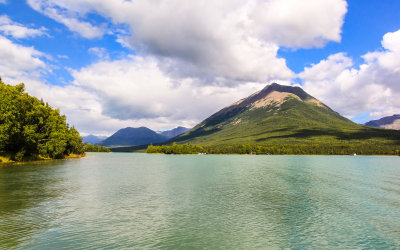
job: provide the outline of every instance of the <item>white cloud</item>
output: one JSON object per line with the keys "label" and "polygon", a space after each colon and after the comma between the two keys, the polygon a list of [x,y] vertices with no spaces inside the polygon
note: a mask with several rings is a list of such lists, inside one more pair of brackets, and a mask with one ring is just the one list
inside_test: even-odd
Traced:
{"label": "white cloud", "polygon": [[345,70],[353,65],[352,59],[347,57],[344,53],[338,53],[329,56],[326,60],[322,60],[317,64],[312,65],[312,67],[305,68],[304,71],[300,75],[301,78],[314,81],[320,81],[329,80],[334,78]]}
{"label": "white cloud", "polygon": [[341,30],[344,20],[344,16],[347,11],[347,3],[343,0],[323,0],[270,0],[268,1],[259,1],[253,13],[252,25],[254,25],[255,29],[264,40],[268,41],[272,41],[279,45],[294,48],[301,48],[320,47],[324,45],[329,41],[334,41],[339,42],[341,39]]}
{"label": "white cloud", "polygon": [[69,28],[72,31],[77,33],[83,37],[90,39],[96,38],[100,38],[107,32],[103,26],[98,27],[93,25],[89,22],[82,21],[78,14],[68,9],[68,5],[64,6],[63,1],[41,0],[27,0],[27,3],[35,10],[42,13],[58,22],[63,24]]}
{"label": "white cloud", "polygon": [[3,58],[0,61],[0,71],[3,77],[12,78],[16,79],[21,78],[27,75],[38,76],[40,75],[40,70],[46,67],[45,63],[40,59],[45,55],[31,47],[27,47],[19,45],[14,43],[8,39],[0,35],[0,58]]}
{"label": "white cloud", "polygon": [[[70,30],[90,39],[101,37],[107,32],[106,28],[87,20],[88,14],[99,14],[116,25],[123,24],[129,27],[131,34],[118,33],[118,41],[126,47],[134,49],[137,56],[111,61],[103,48],[91,48],[88,52],[99,57],[99,62],[71,72],[76,86],[48,86],[31,88],[32,93],[45,99],[66,113],[71,123],[84,133],[108,134],[122,127],[144,125],[154,129],[171,128],[178,125],[191,126],[223,107],[260,89],[273,80],[286,83],[296,75],[286,66],[286,60],[278,57],[278,51],[282,46],[294,49],[324,46],[329,41],[339,42],[341,38],[341,29],[347,8],[346,0],[219,0],[212,2],[204,0],[193,1],[179,0],[137,0],[133,1],[119,0],[27,0],[30,7],[67,26]],[[393,90],[377,83],[371,84],[360,90],[362,70],[353,69],[351,59],[341,52],[307,69],[300,75],[304,80],[304,86],[313,94],[349,116],[372,106],[366,102],[360,102],[359,94],[368,96],[380,103],[393,94]],[[384,58],[380,53],[390,53],[397,45],[390,36],[384,44],[387,51],[366,55],[371,61],[365,65],[377,64],[377,57]],[[333,98],[335,91],[344,92],[343,97]],[[386,64],[397,63],[389,58],[385,60]],[[345,110],[349,103],[354,107],[350,110]]]}
{"label": "white cloud", "polygon": [[352,60],[342,53],[329,56],[327,60],[323,60],[319,63],[305,69],[299,76],[304,82],[304,88],[312,94],[318,97],[325,103],[341,113],[350,117],[363,112],[371,112],[372,115],[391,115],[395,113],[400,113],[400,81],[400,48],[400,30],[392,33],[388,33],[383,37],[382,44],[383,48],[375,52],[368,53],[363,56],[365,62],[358,68],[353,67]]}
{"label": "white cloud", "polygon": [[102,115],[102,109],[97,96],[78,86],[69,85],[63,86],[58,86],[47,84],[43,81],[44,75],[49,72],[50,67],[46,62],[41,59],[45,54],[30,47],[19,45],[0,35],[0,65],[0,72],[2,80],[6,83],[15,85],[22,82],[25,83],[26,89],[29,94],[43,99],[53,107],[60,109],[62,114],[66,114],[69,123],[85,134],[93,131],[99,134],[108,134],[118,128],[130,125],[129,121],[122,121]]}
{"label": "white cloud", "polygon": [[[47,84],[42,80],[44,75],[48,72],[50,67],[42,58],[47,55],[31,47],[27,47],[20,45],[14,43],[8,39],[0,35],[0,62],[0,72],[2,80],[6,83],[14,85],[23,82],[29,94],[43,99],[55,108],[60,108],[61,112],[67,115],[69,122],[84,131],[91,127],[88,125],[94,120],[104,124],[116,122],[112,120],[108,122],[108,118],[100,115],[100,105],[97,101],[95,95],[90,93],[79,87],[70,85],[68,86],[56,86]],[[105,132],[97,127],[100,134]],[[83,116],[87,119],[82,119]]]}
{"label": "white cloud", "polygon": [[142,1],[138,0],[130,3],[121,2],[124,8],[117,7],[117,3],[111,4],[116,8],[104,8],[105,4],[99,4],[98,10],[109,15],[116,21],[130,24],[133,35],[124,40],[141,53],[146,53],[167,59],[162,63],[167,65],[167,70],[183,76],[198,76],[206,78],[225,78],[230,83],[237,80],[267,82],[273,79],[289,79],[294,75],[286,66],[285,60],[277,57],[277,52],[280,46],[301,47],[321,46],[325,42],[330,40],[339,41],[343,17],[347,10],[345,1],[340,0],[318,1],[281,0],[257,1],[243,1],[221,0],[211,4],[206,1],[200,1],[190,2],[182,0],[156,1]]}
{"label": "white cloud", "polygon": [[[112,20],[116,24],[128,24],[133,35],[117,39],[125,46],[134,48],[140,56],[155,56],[163,70],[177,77],[195,77],[206,83],[215,83],[231,85],[249,81],[268,82],[272,79],[290,80],[294,74],[286,65],[285,60],[276,56],[280,46],[295,48],[306,48],[323,45],[328,41],[340,41],[340,34],[344,16],[347,10],[346,0],[328,0],[324,1],[312,0],[220,0],[211,2],[204,0],[195,1],[177,0],[137,0],[133,1],[117,0],[112,1],[102,0],[29,0],[28,3],[35,9],[62,23],[60,16],[78,17],[83,17],[89,13],[94,12]],[[69,25],[70,30],[76,29],[76,25]],[[78,31],[82,36],[85,32]]]}
{"label": "white cloud", "polygon": [[5,15],[1,15],[0,18],[0,32],[7,36],[10,36],[17,39],[34,37],[39,36],[47,35],[46,30],[47,32],[46,28],[42,27],[39,29],[28,28],[21,24],[13,21],[9,19],[9,17]]}
{"label": "white cloud", "polygon": [[235,88],[212,86],[201,86],[190,78],[178,80],[166,75],[159,67],[157,61],[149,58],[132,57],[114,61],[102,61],[71,72],[75,80],[75,85],[69,85],[57,86],[48,84],[42,80],[50,67],[41,58],[44,54],[30,47],[26,47],[16,44],[4,37],[0,36],[0,57],[8,59],[0,61],[0,69],[4,82],[11,84],[25,83],[28,93],[44,100],[49,103],[52,107],[59,108],[62,114],[66,114],[69,123],[77,128],[83,135],[92,133],[96,134],[109,135],[122,127],[135,126],[147,126],[153,129],[166,129],[175,127],[179,125],[190,127],[227,105],[262,88],[264,84],[251,83],[243,84]]}
{"label": "white cloud", "polygon": [[396,31],[398,32],[390,32],[384,35],[382,43],[382,45],[385,49],[393,51],[398,52],[400,51],[400,31]]}
{"label": "white cloud", "polygon": [[5,4],[6,2],[6,0],[0,0],[0,3]]}
{"label": "white cloud", "polygon": [[61,86],[57,86],[43,83],[43,82],[30,79],[25,79],[25,83],[28,93],[44,100],[49,103],[52,107],[60,109],[61,113],[66,115],[69,123],[76,128],[84,135],[90,134],[91,133],[107,135],[119,128],[125,127],[129,125],[129,122],[117,120],[104,115],[102,115],[102,108],[95,93],[88,92],[80,87],[71,85]]}
{"label": "white cloud", "polygon": [[130,124],[145,125],[155,129],[171,128],[179,125],[192,126],[221,108],[262,88],[263,84],[252,83],[244,84],[236,88],[209,86],[199,86],[191,79],[184,79],[178,82],[167,75],[159,68],[156,61],[138,57],[128,59],[97,63],[77,71],[72,72],[76,85],[92,93],[96,93],[102,108],[102,115],[116,119],[130,121]]}

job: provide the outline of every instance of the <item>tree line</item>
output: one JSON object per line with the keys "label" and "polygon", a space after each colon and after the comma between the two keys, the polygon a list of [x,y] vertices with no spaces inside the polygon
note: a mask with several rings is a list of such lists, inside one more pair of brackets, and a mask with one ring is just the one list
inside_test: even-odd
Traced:
{"label": "tree line", "polygon": [[84,151],[87,152],[112,152],[109,149],[103,146],[97,145],[93,145],[89,143],[84,143]]}
{"label": "tree line", "polygon": [[174,143],[171,145],[167,145],[157,146],[149,145],[146,152],[149,153],[172,154],[200,154],[204,153],[209,154],[250,154],[273,155],[350,155],[354,154],[361,155],[400,155],[400,146],[369,143],[360,143],[329,145],[331,144],[284,144],[262,145],[252,145],[250,144],[234,145],[197,146],[197,145],[184,144],[180,145]]}
{"label": "tree line", "polygon": [[204,153],[207,151],[203,148],[204,147],[187,144],[183,144],[179,145],[179,144],[174,143],[170,146],[166,145],[158,146],[149,145],[147,148],[146,152],[149,153],[174,154],[193,154]]}

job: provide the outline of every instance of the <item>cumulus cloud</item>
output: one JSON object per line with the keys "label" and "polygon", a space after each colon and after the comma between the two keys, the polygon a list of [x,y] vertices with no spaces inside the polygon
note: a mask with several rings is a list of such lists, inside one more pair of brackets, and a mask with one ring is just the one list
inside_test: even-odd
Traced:
{"label": "cumulus cloud", "polygon": [[35,78],[25,75],[21,75],[16,79],[2,78],[8,83],[16,84],[24,81],[29,94],[42,98],[52,106],[60,109],[61,113],[67,115],[68,122],[79,130],[82,135],[92,134],[103,135],[109,135],[124,127],[133,127],[146,126],[152,129],[167,129],[179,126],[191,127],[223,107],[258,90],[265,85],[254,83],[243,84],[236,88],[212,86],[211,85],[199,86],[190,79],[184,79],[178,82],[167,75],[159,68],[155,60],[134,57],[113,61],[102,61],[71,72],[75,80],[73,85],[57,86],[44,83],[39,77]]}
{"label": "cumulus cloud", "polygon": [[135,123],[131,121],[123,121],[111,118],[102,114],[102,106],[98,100],[98,96],[78,86],[71,85],[59,86],[48,84],[43,80],[45,74],[49,72],[51,67],[43,59],[46,55],[32,47],[28,47],[17,44],[6,38],[0,35],[0,56],[2,59],[0,62],[0,73],[3,81],[8,84],[14,84],[25,83],[26,89],[29,94],[38,98],[42,98],[53,107],[60,109],[62,114],[66,114],[70,124],[75,126],[78,130],[84,134],[94,133],[107,135],[119,128],[128,126]]}
{"label": "cumulus cloud", "polygon": [[[167,124],[171,126],[184,125],[192,126],[200,120],[205,118],[220,108],[245,96],[263,87],[263,84],[249,83],[236,88],[212,86],[198,86],[193,79],[187,78],[178,82],[174,79],[164,73],[160,68],[155,60],[146,58],[136,57],[132,57],[127,59],[97,63],[71,73],[75,79],[75,84],[94,93],[96,93],[102,106],[102,111],[104,115],[121,120],[148,120],[153,127],[162,128],[163,125]],[[159,119],[164,120],[163,124],[158,125],[151,121],[153,119]]]}
{"label": "cumulus cloud", "polygon": [[[133,1],[117,0],[113,1],[101,0],[29,0],[28,3],[35,9],[47,15],[60,22],[60,9],[64,10],[70,16],[78,16],[82,17],[89,13],[94,12],[112,20],[116,24],[129,24],[131,36],[117,38],[125,46],[132,47],[141,57],[150,56],[156,57],[162,69],[175,77],[194,77],[206,83],[215,83],[229,85],[236,85],[246,81],[267,82],[273,79],[289,80],[294,76],[293,72],[287,67],[284,59],[277,56],[277,52],[281,46],[293,48],[306,48],[323,45],[328,41],[340,41],[340,34],[344,16],[347,10],[346,0],[327,0],[322,2],[317,0],[219,0],[211,3],[204,0],[196,1],[174,0],[139,0]],[[67,26],[71,29],[76,29],[75,25]]]}
{"label": "cumulus cloud", "polygon": [[79,16],[78,13],[74,12],[69,9],[68,1],[37,0],[27,0],[27,3],[35,10],[45,15],[66,26],[72,31],[77,33],[83,37],[90,39],[102,37],[106,32],[105,28],[102,26],[99,27],[91,24],[92,23],[85,21],[81,21],[82,17]]}
{"label": "cumulus cloud", "polygon": [[28,28],[21,24],[16,22],[13,22],[9,17],[5,15],[1,15],[0,18],[0,32],[7,36],[10,36],[17,39],[25,38],[29,38],[39,36],[47,35],[46,28],[42,27],[39,29]]}
{"label": "cumulus cloud", "polygon": [[328,0],[323,1],[319,0],[270,0],[268,1],[259,1],[253,13],[252,25],[253,24],[257,33],[265,40],[272,41],[281,46],[292,48],[300,48],[321,47],[329,41],[334,41],[339,42],[341,39],[341,30],[344,20],[344,16],[347,11],[347,5],[346,1]]}
{"label": "cumulus cloud", "polygon": [[95,134],[100,135],[109,135],[121,128],[131,126],[141,126],[147,121],[133,120],[121,120],[113,118],[103,114],[102,106],[98,99],[97,95],[78,86],[70,85],[59,86],[46,83],[39,77],[33,77],[30,75],[21,74],[17,79],[14,78],[2,77],[4,82],[15,85],[22,82],[25,84],[26,90],[29,94],[45,101],[54,108],[58,108],[62,114],[66,115],[68,123],[78,129],[81,135]]}
{"label": "cumulus cloud", "polygon": [[[266,83],[275,80],[288,83],[295,75],[287,66],[284,58],[278,57],[278,51],[282,47],[293,49],[324,46],[329,41],[339,42],[341,38],[341,29],[347,9],[346,0],[219,0],[212,2],[204,0],[195,1],[177,0],[137,0],[133,1],[119,0],[27,0],[28,4],[37,11],[67,26],[70,30],[90,39],[101,37],[107,32],[106,28],[87,19],[88,14],[99,14],[116,25],[122,24],[128,27],[129,33],[114,31],[120,44],[134,50],[136,56],[111,61],[104,49],[95,47],[87,51],[99,58],[98,62],[79,69],[71,70],[75,85],[61,86],[44,85],[42,91],[32,88],[32,93],[49,101],[61,109],[81,132],[86,133],[109,134],[109,132],[126,126],[140,126],[145,125],[155,129],[171,128],[178,125],[192,126],[221,108],[264,87]],[[338,54],[306,70],[302,75],[306,86],[312,90],[312,86],[323,86],[348,71],[350,75],[356,73],[352,67],[351,59],[344,54]],[[367,91],[375,92],[378,90],[373,88]],[[312,91],[320,91],[317,87]]]}
{"label": "cumulus cloud", "polygon": [[368,111],[374,116],[391,115],[395,113],[400,113],[400,101],[398,97],[400,94],[400,61],[397,59],[400,58],[400,30],[394,32],[388,33],[383,37],[382,44],[382,48],[374,52],[367,53],[363,56],[364,62],[357,68],[353,66],[352,59],[341,53],[329,56],[327,59],[320,62],[305,69],[299,76],[304,82],[303,86],[308,91],[319,98],[334,109],[349,117]]}
{"label": "cumulus cloud", "polygon": [[32,47],[27,47],[16,44],[11,41],[5,37],[0,35],[0,58],[3,58],[0,61],[0,71],[3,77],[11,78],[16,79],[21,78],[28,75],[38,77],[40,74],[40,70],[45,68],[46,66],[43,60],[40,58],[45,55],[41,52],[36,50]]}
{"label": "cumulus cloud", "polygon": [[133,125],[132,121],[121,121],[102,114],[102,108],[97,95],[78,86],[71,85],[59,86],[47,84],[39,80],[31,79],[22,79],[26,86],[28,93],[38,98],[41,98],[50,104],[53,108],[59,108],[61,113],[67,115],[68,123],[78,129],[81,135],[95,134],[102,135],[108,135],[120,128]]}
{"label": "cumulus cloud", "polygon": [[116,61],[102,61],[71,72],[75,80],[74,84],[57,86],[46,83],[43,79],[50,67],[42,58],[45,54],[32,48],[16,44],[4,37],[0,36],[0,57],[8,59],[0,61],[0,71],[5,82],[11,84],[25,83],[28,93],[39,98],[42,98],[52,106],[60,109],[61,113],[67,115],[68,122],[75,127],[84,135],[92,133],[102,135],[109,135],[122,127],[135,126],[147,126],[153,129],[166,129],[175,127],[179,125],[190,127],[227,105],[262,88],[264,84],[252,83],[243,84],[235,88],[208,85],[204,86],[199,85],[192,79],[188,78],[179,80],[172,78],[159,68],[157,60],[148,57],[144,58],[134,56]]}

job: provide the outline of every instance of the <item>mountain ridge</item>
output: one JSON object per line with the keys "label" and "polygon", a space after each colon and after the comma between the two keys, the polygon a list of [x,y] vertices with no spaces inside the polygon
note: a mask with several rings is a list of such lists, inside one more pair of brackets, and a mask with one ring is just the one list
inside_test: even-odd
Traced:
{"label": "mountain ridge", "polygon": [[161,143],[166,141],[190,129],[181,127],[180,126],[176,128],[170,130],[159,132],[154,131],[144,126],[136,128],[130,127],[124,128],[119,130],[109,137],[98,143],[98,145],[106,146],[110,147],[121,146],[137,146],[150,144],[155,143]]}
{"label": "mountain ridge", "polygon": [[396,136],[386,137],[380,129],[374,129],[359,125],[342,116],[320,101],[307,93],[300,87],[287,86],[271,83],[261,90],[220,110],[201,122],[189,131],[167,142],[188,143],[198,145],[217,145],[250,144],[262,145],[267,144],[289,144],[336,143],[362,141],[363,137],[373,140],[387,139],[396,140]]}
{"label": "mountain ridge", "polygon": [[364,124],[367,126],[375,127],[380,128],[391,129],[400,130],[400,114],[395,114],[395,115],[383,117],[379,119],[375,120],[372,120]]}
{"label": "mountain ridge", "polygon": [[159,131],[159,135],[160,134],[170,139],[183,133],[191,129],[185,127],[179,126],[175,128],[170,130],[163,131]]}
{"label": "mountain ridge", "polygon": [[83,136],[82,138],[82,142],[85,143],[89,143],[93,145],[94,145],[101,142],[102,141],[108,138],[106,137],[108,136],[98,136],[90,134],[91,135]]}
{"label": "mountain ridge", "polygon": [[119,130],[111,136],[99,143],[99,145],[106,146],[130,146],[143,145],[147,144],[163,142],[169,139],[157,133],[150,129],[146,127],[141,127],[135,128],[131,127],[127,127]]}

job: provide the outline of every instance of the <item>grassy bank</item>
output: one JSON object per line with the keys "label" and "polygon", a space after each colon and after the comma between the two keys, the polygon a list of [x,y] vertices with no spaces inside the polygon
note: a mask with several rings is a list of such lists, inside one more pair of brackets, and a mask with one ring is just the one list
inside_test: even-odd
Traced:
{"label": "grassy bank", "polygon": [[20,164],[37,162],[44,161],[54,160],[58,160],[69,159],[86,157],[86,156],[85,152],[84,154],[71,154],[61,159],[54,159],[46,157],[39,156],[35,157],[26,157],[19,161],[13,160],[13,157],[9,155],[6,155],[0,156],[0,165],[5,164]]}

